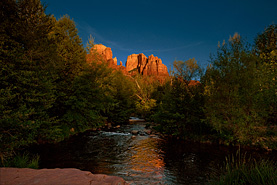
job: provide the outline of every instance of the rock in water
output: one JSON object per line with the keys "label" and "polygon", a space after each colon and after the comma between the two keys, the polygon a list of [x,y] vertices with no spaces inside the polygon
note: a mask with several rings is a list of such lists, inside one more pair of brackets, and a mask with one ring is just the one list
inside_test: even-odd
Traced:
{"label": "rock in water", "polygon": [[82,171],[78,169],[69,168],[67,169],[39,169],[39,170],[24,168],[0,168],[0,184],[3,185],[18,185],[16,184],[25,185],[65,185],[128,185],[121,177],[111,176],[100,174],[93,174],[87,171]]}
{"label": "rock in water", "polygon": [[148,135],[149,135],[153,132],[149,129],[145,129],[144,132]]}
{"label": "rock in water", "polygon": [[130,132],[134,135],[138,135],[139,131],[137,130],[133,130]]}

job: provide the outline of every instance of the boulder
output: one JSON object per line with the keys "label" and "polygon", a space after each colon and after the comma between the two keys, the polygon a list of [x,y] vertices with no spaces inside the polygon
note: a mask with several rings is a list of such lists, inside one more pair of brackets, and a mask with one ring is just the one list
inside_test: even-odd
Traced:
{"label": "boulder", "polygon": [[138,135],[139,131],[137,130],[133,130],[130,132],[134,135]]}
{"label": "boulder", "polygon": [[0,184],[7,185],[18,185],[16,184],[25,185],[47,185],[51,184],[68,185],[125,185],[127,184],[121,177],[111,176],[100,174],[93,174],[88,171],[82,171],[78,169],[69,168],[67,169],[39,169],[39,170],[24,168],[0,168]]}
{"label": "boulder", "polygon": [[153,132],[149,129],[145,129],[144,132],[148,135],[149,135]]}

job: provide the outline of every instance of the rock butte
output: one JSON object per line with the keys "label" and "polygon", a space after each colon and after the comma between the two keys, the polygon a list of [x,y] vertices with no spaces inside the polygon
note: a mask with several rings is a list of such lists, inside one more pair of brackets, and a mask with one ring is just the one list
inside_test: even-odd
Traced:
{"label": "rock butte", "polygon": [[63,185],[125,185],[129,184],[122,179],[124,178],[113,176],[109,176],[101,174],[93,174],[87,171],[82,171],[78,169],[69,168],[67,169],[39,169],[39,170],[24,168],[0,168],[0,185],[14,185],[18,184],[23,185],[48,185],[52,184]]}
{"label": "rock butte", "polygon": [[167,68],[163,63],[162,65],[162,60],[159,58],[152,55],[151,54],[148,58],[142,53],[138,54],[133,54],[128,56],[126,63],[126,70],[129,71],[136,70],[141,74],[147,76],[153,75],[154,76],[169,76]]}
{"label": "rock butte", "polygon": [[[101,44],[97,44],[92,48],[91,49],[91,53],[97,53],[102,59],[108,63],[108,66],[114,68],[119,69],[126,73],[139,73],[145,76],[152,76],[164,78],[169,76],[168,71],[166,65],[162,64],[162,60],[159,58],[152,55],[151,54],[148,58],[143,54],[144,53],[128,55],[126,63],[126,67],[123,66],[121,61],[120,60],[120,65],[117,65],[117,58],[112,58],[113,56],[111,48],[105,46]],[[88,62],[94,57],[90,54],[88,54],[87,59]]]}

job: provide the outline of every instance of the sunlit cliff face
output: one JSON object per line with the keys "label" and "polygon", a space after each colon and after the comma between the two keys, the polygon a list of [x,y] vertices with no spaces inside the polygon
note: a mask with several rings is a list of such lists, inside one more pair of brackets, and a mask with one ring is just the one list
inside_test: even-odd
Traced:
{"label": "sunlit cliff face", "polygon": [[159,143],[157,139],[152,138],[148,138],[146,139],[144,138],[138,141],[139,140],[137,140],[135,145],[132,147],[131,152],[130,166],[131,170],[130,175],[135,175],[138,173],[142,173],[146,175],[146,176],[151,174],[156,176],[156,178],[162,178],[163,176],[163,172],[165,164],[163,156],[163,151],[160,150],[158,145]]}

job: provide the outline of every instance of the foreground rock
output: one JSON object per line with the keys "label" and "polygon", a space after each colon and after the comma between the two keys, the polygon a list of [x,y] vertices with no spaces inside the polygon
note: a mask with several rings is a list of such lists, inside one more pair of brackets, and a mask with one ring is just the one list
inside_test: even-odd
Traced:
{"label": "foreground rock", "polygon": [[62,185],[126,185],[127,183],[120,177],[103,175],[101,174],[93,174],[87,171],[82,171],[78,169],[69,168],[67,169],[39,169],[39,170],[24,168],[0,168],[0,185],[15,185],[19,184],[22,185],[57,185],[55,184]]}

